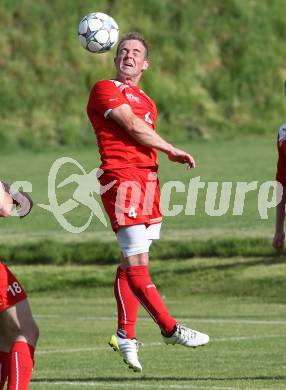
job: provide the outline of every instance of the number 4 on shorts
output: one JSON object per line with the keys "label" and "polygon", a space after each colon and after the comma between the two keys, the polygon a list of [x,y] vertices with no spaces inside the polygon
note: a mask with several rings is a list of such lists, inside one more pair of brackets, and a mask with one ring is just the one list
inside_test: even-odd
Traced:
{"label": "number 4 on shorts", "polygon": [[137,216],[137,214],[134,207],[131,207],[129,211],[128,216],[132,218],[136,218]]}

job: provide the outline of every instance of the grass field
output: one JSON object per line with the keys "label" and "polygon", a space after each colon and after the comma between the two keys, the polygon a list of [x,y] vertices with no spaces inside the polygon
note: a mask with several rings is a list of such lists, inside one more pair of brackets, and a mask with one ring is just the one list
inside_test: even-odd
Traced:
{"label": "grass field", "polygon": [[[214,298],[193,299],[189,296],[182,299],[168,300],[168,305],[177,318],[187,325],[206,332],[211,336],[210,344],[200,349],[189,350],[179,346],[174,347],[162,345],[158,330],[143,312],[138,327],[138,336],[145,344],[140,353],[140,359],[144,369],[143,374],[136,374],[129,371],[119,357],[107,345],[108,337],[114,332],[116,321],[113,300],[105,298],[95,299],[90,298],[84,299],[75,298],[71,299],[34,299],[33,302],[42,334],[37,355],[36,370],[31,388],[42,389],[57,389],[84,388],[111,389],[122,388],[131,390],[135,388],[150,389],[280,389],[285,388],[285,358],[286,336],[285,327],[286,321],[285,308],[278,304],[264,304],[238,299],[225,300]],[[275,311],[275,319],[269,314],[269,310]],[[209,309],[216,306],[216,310]]]}
{"label": "grass field", "polygon": [[[202,239],[212,237],[240,236],[245,237],[255,236],[272,237],[274,209],[268,211],[269,219],[261,219],[258,210],[257,202],[258,196],[258,190],[252,191],[246,195],[244,210],[242,216],[233,216],[233,208],[236,182],[240,181],[247,182],[258,181],[258,189],[263,181],[273,180],[275,176],[276,163],[275,136],[271,137],[267,136],[255,137],[246,137],[208,142],[197,141],[187,145],[181,145],[193,154],[197,162],[197,169],[188,172],[183,166],[169,162],[164,155],[160,157],[160,177],[162,185],[169,181],[181,181],[185,186],[185,191],[181,193],[172,192],[171,202],[170,206],[177,204],[184,206],[182,212],[175,217],[167,216],[162,231],[162,238],[183,239],[187,238]],[[25,151],[3,154],[1,158],[0,176],[7,181],[26,180],[31,182],[33,186],[32,194],[36,205],[30,217],[18,223],[15,217],[5,222],[5,229],[1,235],[0,242],[15,243],[30,240],[48,239],[65,241],[108,240],[114,238],[109,228],[106,228],[94,217],[89,227],[84,233],[76,234],[67,233],[59,224],[51,213],[38,207],[38,203],[48,204],[48,176],[52,163],[58,158],[66,156],[76,159],[84,168],[88,172],[99,165],[97,147],[72,149],[63,148],[56,150],[33,152]],[[200,176],[202,182],[234,182],[231,196],[230,207],[224,215],[217,217],[208,215],[205,209],[206,189],[200,190],[195,215],[185,215],[185,209],[188,186],[190,179]],[[83,225],[87,220],[90,214],[90,209],[80,204],[76,209],[66,214],[66,218],[77,226]],[[73,193],[77,186],[74,182],[56,191],[60,203],[72,198]],[[71,164],[66,164],[60,169],[57,184],[72,173],[82,173],[78,168]],[[219,201],[220,187],[219,189],[216,205]]]}
{"label": "grass field", "polygon": [[[204,389],[208,390],[271,389],[286,389],[286,330],[286,265],[283,258],[269,257],[272,253],[266,251],[264,255],[255,257],[201,258],[183,259],[174,255],[167,261],[153,259],[151,267],[153,280],[160,290],[172,314],[185,324],[210,334],[211,342],[206,347],[193,350],[162,345],[157,328],[142,310],[136,334],[145,347],[139,352],[144,371],[139,375],[129,371],[106,343],[116,327],[116,309],[113,297],[113,281],[116,265],[58,266],[54,265],[24,266],[12,266],[13,270],[22,282],[29,294],[34,312],[42,332],[36,355],[36,365],[31,389],[126,389]],[[47,180],[51,165],[58,157],[67,156],[74,158],[89,172],[99,164],[95,148],[62,149],[37,152],[25,151],[3,154],[1,158],[0,177],[8,181],[27,180],[32,183],[35,206],[30,216],[20,222],[12,218],[6,221],[1,234],[0,242],[3,246],[35,241],[50,255],[58,249],[41,242],[47,239],[65,244],[90,241],[94,242],[114,240],[113,234],[95,219],[85,232],[77,235],[65,232],[52,215],[39,207],[38,203],[48,204]],[[244,181],[257,181],[258,185],[275,177],[275,138],[263,137],[248,137],[208,142],[196,142],[183,146],[195,155],[198,165],[195,171],[186,171],[183,166],[172,164],[162,155],[160,175],[162,185],[171,180],[181,181],[187,186],[190,179],[199,176],[203,182]],[[257,207],[257,190],[247,194],[243,216],[232,216],[233,193],[228,211],[222,217],[211,217],[205,211],[205,190],[201,191],[195,216],[180,215],[165,218],[162,234],[163,240],[176,239],[176,245],[169,241],[166,245],[180,247],[180,241],[193,239],[209,245],[208,239],[261,237],[270,245],[274,222],[274,210],[269,210],[269,219],[261,219]],[[70,221],[80,225],[86,222],[90,211],[81,204],[67,216]],[[74,183],[58,191],[59,202],[70,199],[76,187]],[[71,165],[62,167],[57,183],[73,173],[81,173],[77,167]],[[172,198],[172,204],[185,204],[186,193],[177,193]],[[247,246],[247,240],[238,244]],[[88,250],[93,250],[90,244]]]}
{"label": "grass field", "polygon": [[51,389],[138,389],[227,389],[231,390],[246,389],[286,389],[285,359],[286,337],[286,299],[285,295],[286,281],[286,263],[278,259],[268,258],[234,258],[230,259],[202,259],[180,260],[172,262],[154,261],[151,266],[152,275],[172,314],[184,324],[208,333],[212,341],[207,346],[191,350],[180,346],[165,346],[161,342],[158,330],[142,309],[136,335],[145,344],[139,354],[144,371],[139,375],[129,371],[117,355],[107,345],[108,339],[116,327],[116,309],[112,293],[112,283],[115,266],[60,267],[48,266],[17,266],[12,268],[30,292],[32,306],[41,330],[41,334],[36,357],[36,367],[31,388],[40,390]]}

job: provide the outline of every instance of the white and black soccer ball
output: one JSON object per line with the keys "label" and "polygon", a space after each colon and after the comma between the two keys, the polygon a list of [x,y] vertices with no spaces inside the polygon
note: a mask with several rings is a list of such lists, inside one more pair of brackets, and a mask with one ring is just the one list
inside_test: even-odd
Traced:
{"label": "white and black soccer ball", "polygon": [[78,32],[79,39],[83,47],[89,51],[93,53],[103,53],[109,51],[117,43],[119,34],[119,30],[118,25],[112,17],[104,13],[98,12],[87,14],[80,22]]}

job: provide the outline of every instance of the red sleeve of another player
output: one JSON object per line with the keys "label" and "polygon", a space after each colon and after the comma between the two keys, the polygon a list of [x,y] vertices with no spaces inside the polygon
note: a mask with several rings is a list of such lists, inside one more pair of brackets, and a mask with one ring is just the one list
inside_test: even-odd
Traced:
{"label": "red sleeve of another player", "polygon": [[118,87],[110,80],[103,80],[96,83],[91,92],[89,101],[88,106],[88,110],[91,109],[95,110],[107,116],[110,111],[115,108],[123,104],[130,104],[126,98],[122,93]]}
{"label": "red sleeve of another player", "polygon": [[281,149],[284,156],[286,157],[286,140],[284,141],[283,142],[281,146]]}

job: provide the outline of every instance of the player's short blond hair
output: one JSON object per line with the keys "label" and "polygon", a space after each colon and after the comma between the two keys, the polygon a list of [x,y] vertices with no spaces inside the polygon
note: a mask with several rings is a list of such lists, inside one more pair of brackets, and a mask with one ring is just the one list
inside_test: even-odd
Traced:
{"label": "player's short blond hair", "polygon": [[130,40],[135,40],[140,41],[143,45],[145,49],[145,59],[148,59],[149,55],[149,47],[146,41],[142,35],[140,33],[136,32],[128,32],[119,40],[116,53],[116,56],[118,56],[120,47],[121,46],[123,42]]}

